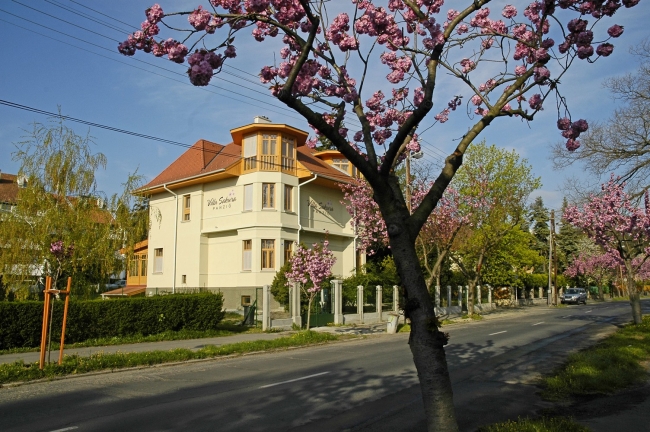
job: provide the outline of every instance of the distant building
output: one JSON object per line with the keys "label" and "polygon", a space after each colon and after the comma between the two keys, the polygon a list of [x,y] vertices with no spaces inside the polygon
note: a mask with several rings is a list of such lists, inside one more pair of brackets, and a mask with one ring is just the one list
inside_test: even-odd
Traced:
{"label": "distant building", "polygon": [[201,139],[138,192],[150,195],[151,225],[148,242],[146,284],[148,294],[174,290],[206,288],[223,291],[227,310],[240,308],[241,296],[255,296],[255,289],[271,283],[276,273],[292,253],[297,242],[307,245],[323,241],[326,233],[337,261],[333,269],[333,274],[348,277],[364,258],[356,250],[355,236],[350,217],[341,201],[344,197],[339,184],[349,182],[356,173],[355,168],[337,151],[317,152],[304,145],[309,133],[283,124],[275,124],[262,117],[256,117],[254,123],[230,130],[233,142],[225,146]]}

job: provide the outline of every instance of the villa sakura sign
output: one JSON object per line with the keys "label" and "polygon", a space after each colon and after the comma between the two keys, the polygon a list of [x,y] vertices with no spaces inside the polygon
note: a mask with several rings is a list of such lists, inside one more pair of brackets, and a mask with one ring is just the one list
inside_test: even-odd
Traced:
{"label": "villa sakura sign", "polygon": [[217,198],[211,198],[207,200],[207,206],[215,210],[220,210],[232,208],[233,204],[237,201],[235,194],[235,189],[231,189],[227,195],[224,195]]}
{"label": "villa sakura sign", "polygon": [[332,202],[330,201],[323,202],[323,201],[318,202],[312,198],[308,198],[308,206],[313,208],[316,211],[323,214],[327,214],[334,211],[334,208]]}

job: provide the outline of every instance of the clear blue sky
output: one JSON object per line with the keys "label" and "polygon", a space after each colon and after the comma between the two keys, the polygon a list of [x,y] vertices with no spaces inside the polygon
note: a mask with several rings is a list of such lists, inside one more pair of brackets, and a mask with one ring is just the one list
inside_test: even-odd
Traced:
{"label": "clear blue sky", "polygon": [[[255,115],[265,115],[278,123],[285,123],[308,130],[306,123],[273,99],[257,77],[263,59],[270,59],[267,45],[255,43],[240,35],[237,42],[239,55],[224,72],[210,87],[201,89],[191,86],[185,74],[186,66],[140,53],[129,59],[116,52],[117,44],[144,19],[143,11],[154,2],[137,0],[114,0],[109,2],[74,0],[5,0],[0,3],[0,37],[3,42],[3,57],[0,63],[0,99],[52,112],[60,106],[63,114],[108,126],[188,144],[202,138],[224,144],[230,142],[229,130],[251,122]],[[604,120],[615,108],[601,84],[605,78],[633,71],[637,65],[627,49],[649,34],[647,21],[650,16],[649,1],[643,0],[631,10],[621,9],[614,20],[606,22],[607,27],[615,22],[625,26],[625,34],[613,42],[616,47],[614,54],[593,64],[578,62],[561,84],[575,119]],[[545,110],[531,125],[510,119],[497,119],[482,136],[488,142],[516,150],[532,164],[536,175],[541,176],[544,187],[532,195],[541,195],[549,207],[559,208],[562,197],[559,189],[568,175],[582,175],[579,167],[562,173],[554,171],[548,158],[550,145],[562,140],[554,124],[558,117],[551,101]],[[81,134],[91,133],[97,149],[108,157],[108,169],[98,173],[98,188],[108,194],[118,192],[128,173],[137,169],[150,180],[186,150],[181,147],[72,123],[67,124]],[[45,116],[0,105],[0,168],[3,172],[16,173],[19,167],[10,157],[15,145],[33,121],[46,122]],[[424,135],[425,161],[436,163],[455,147],[454,139],[460,137],[468,124],[464,109],[453,114],[450,122],[430,128]],[[161,1],[160,5],[167,11],[193,8],[201,2]],[[441,108],[447,104],[447,92],[434,102]],[[492,9],[499,10],[507,2],[496,2]],[[447,7],[459,7],[458,2],[447,2]],[[523,11],[523,4],[512,2]]]}

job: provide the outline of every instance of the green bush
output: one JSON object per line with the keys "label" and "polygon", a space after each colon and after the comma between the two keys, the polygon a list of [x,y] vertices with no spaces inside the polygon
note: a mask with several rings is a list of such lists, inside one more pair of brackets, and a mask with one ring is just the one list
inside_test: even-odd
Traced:
{"label": "green bush", "polygon": [[[222,294],[201,293],[197,294],[182,294],[144,298],[133,298],[102,301],[70,301],[67,322],[65,343],[79,342],[90,339],[132,335],[136,334],[147,335],[184,329],[193,330],[208,330],[215,329],[224,317]],[[43,302],[0,302],[0,350],[23,347],[37,347],[40,343],[43,312]],[[60,341],[60,334],[64,301],[54,301],[52,332],[52,341]]]}

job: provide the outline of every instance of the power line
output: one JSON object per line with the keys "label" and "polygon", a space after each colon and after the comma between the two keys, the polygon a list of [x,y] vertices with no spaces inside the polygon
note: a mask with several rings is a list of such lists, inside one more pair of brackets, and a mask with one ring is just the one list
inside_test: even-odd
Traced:
{"label": "power line", "polygon": [[[115,132],[150,140],[164,143],[190,149],[198,150],[216,155],[222,155],[232,157],[238,160],[245,159],[242,155],[238,154],[223,152],[223,148],[217,151],[208,149],[201,149],[194,147],[194,145],[131,131],[115,127],[97,123],[57,113],[47,111],[13,102],[0,99],[0,104],[9,107],[60,119]],[[328,173],[329,177],[349,180],[351,177],[344,174]],[[258,162],[267,165],[280,167],[282,164],[264,161],[264,162],[258,160]],[[312,172],[304,168],[295,168],[299,171]]]}

